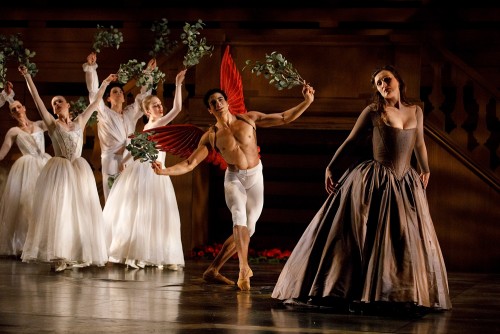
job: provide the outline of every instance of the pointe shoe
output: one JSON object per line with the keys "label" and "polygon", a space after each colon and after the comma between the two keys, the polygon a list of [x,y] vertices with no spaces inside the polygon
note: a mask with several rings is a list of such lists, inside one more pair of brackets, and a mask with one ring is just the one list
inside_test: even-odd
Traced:
{"label": "pointe shoe", "polygon": [[82,268],[90,266],[90,263],[88,262],[84,262],[80,263],[76,263],[71,266],[74,268]]}
{"label": "pointe shoe", "polygon": [[167,264],[167,268],[168,270],[177,271],[179,269],[177,264],[169,264],[168,266]]}
{"label": "pointe shoe", "polygon": [[137,266],[142,269],[144,269],[146,265],[146,263],[142,261],[141,261],[137,263]]}
{"label": "pointe shoe", "polygon": [[248,278],[243,279],[239,278],[237,282],[237,285],[240,290],[245,291],[249,291],[250,289],[250,279]]}
{"label": "pointe shoe", "polygon": [[250,269],[246,278],[242,278],[240,277],[237,282],[237,285],[240,290],[245,291],[249,291],[250,289],[250,279],[253,275],[253,273],[251,269]]}
{"label": "pointe shoe", "polygon": [[121,261],[118,259],[111,256],[108,258],[108,262],[116,263],[120,263]]}
{"label": "pointe shoe", "polygon": [[130,267],[134,269],[138,269],[140,268],[136,265],[134,260],[126,260],[125,264],[127,265],[127,268]]}
{"label": "pointe shoe", "polygon": [[67,267],[67,265],[65,261],[60,261],[62,262],[58,262],[58,264],[56,268],[55,269],[56,272],[64,271]]}

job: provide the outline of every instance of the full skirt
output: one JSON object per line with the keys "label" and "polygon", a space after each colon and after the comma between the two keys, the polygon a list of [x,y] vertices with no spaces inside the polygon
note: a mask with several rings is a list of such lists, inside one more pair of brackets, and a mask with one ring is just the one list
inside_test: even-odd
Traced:
{"label": "full skirt", "polygon": [[3,191],[0,204],[0,255],[21,255],[26,238],[30,217],[32,217],[32,212],[33,194],[38,177],[42,169],[50,157],[47,153],[41,157],[36,157],[28,154],[20,157],[13,164],[8,174],[6,182]]}
{"label": "full skirt", "polygon": [[185,266],[181,237],[180,217],[174,189],[170,177],[155,174],[149,163],[142,163],[137,159],[126,167],[114,182],[103,211],[106,227],[106,234],[109,245],[110,262],[125,263],[129,261],[135,261],[142,262],[148,265],[160,266],[173,264]]}
{"label": "full skirt", "polygon": [[92,265],[103,266],[107,261],[108,257],[104,234],[104,226],[103,217],[95,180],[93,173],[87,161],[83,158],[78,158],[73,161],[59,157],[52,157],[41,171],[35,188],[34,195],[33,217],[30,221],[27,238],[23,249],[22,258],[24,262],[38,261],[42,262],[63,261],[69,264],[78,264],[82,266]]}
{"label": "full skirt", "polygon": [[283,268],[271,297],[283,300],[294,299],[307,303],[325,303],[329,301],[339,301],[365,303],[379,302],[406,303],[436,309],[451,309],[446,268],[430,214],[424,188],[418,174],[414,169],[409,169],[399,180],[392,170],[371,159],[360,164],[347,175],[338,193],[330,195],[307,227]]}

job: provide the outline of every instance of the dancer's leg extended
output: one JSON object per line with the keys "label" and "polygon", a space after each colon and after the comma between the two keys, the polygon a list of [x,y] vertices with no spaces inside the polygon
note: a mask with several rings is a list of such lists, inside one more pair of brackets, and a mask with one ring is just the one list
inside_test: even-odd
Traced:
{"label": "dancer's leg extended", "polygon": [[236,252],[236,248],[233,235],[231,235],[224,243],[222,248],[213,261],[203,274],[204,280],[210,282],[224,284],[233,285],[236,283],[231,280],[219,273],[219,272],[222,267]]}

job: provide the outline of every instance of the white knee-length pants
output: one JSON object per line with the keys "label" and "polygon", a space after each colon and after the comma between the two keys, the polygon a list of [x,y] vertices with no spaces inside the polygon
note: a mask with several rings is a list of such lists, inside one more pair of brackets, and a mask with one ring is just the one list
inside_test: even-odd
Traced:
{"label": "white knee-length pants", "polygon": [[231,170],[228,168],[225,173],[224,186],[226,203],[231,212],[232,216],[233,226],[239,225],[247,227],[251,237],[255,231],[256,223],[262,212],[264,202],[263,167],[261,161],[257,166],[246,170]]}

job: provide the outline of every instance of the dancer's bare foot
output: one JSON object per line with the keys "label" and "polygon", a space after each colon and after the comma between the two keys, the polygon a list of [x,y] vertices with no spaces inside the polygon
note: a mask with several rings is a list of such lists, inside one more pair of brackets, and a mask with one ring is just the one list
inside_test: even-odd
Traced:
{"label": "dancer's bare foot", "polygon": [[219,273],[214,270],[209,268],[203,274],[203,279],[208,282],[222,284],[233,285],[236,283]]}
{"label": "dancer's bare foot", "polygon": [[249,268],[246,270],[240,270],[239,276],[237,284],[239,289],[243,291],[249,291],[250,289],[250,279],[253,275],[253,273],[251,269]]}

